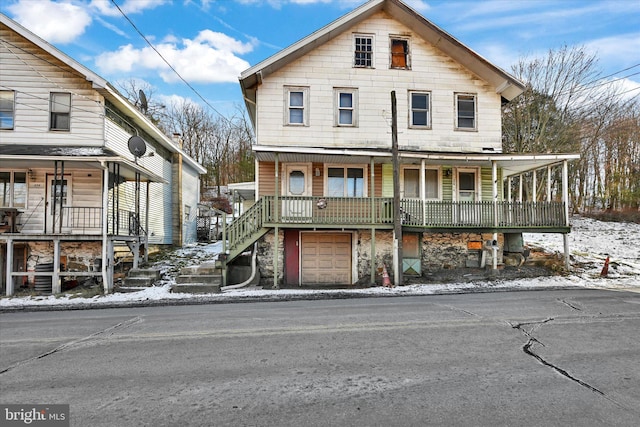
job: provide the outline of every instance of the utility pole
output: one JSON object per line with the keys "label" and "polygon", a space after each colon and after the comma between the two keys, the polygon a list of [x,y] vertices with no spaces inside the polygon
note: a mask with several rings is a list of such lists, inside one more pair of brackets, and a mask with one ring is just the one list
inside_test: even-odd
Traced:
{"label": "utility pole", "polygon": [[393,173],[394,221],[393,244],[393,262],[394,284],[397,287],[403,283],[402,272],[402,221],[400,201],[400,171],[397,132],[397,116],[396,91],[391,91],[392,123],[392,155]]}

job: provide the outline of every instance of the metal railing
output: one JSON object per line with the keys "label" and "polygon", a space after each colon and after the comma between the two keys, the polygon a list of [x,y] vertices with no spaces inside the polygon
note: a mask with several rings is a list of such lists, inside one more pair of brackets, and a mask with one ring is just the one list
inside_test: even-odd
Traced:
{"label": "metal railing", "polygon": [[135,236],[137,235],[142,236],[146,234],[146,230],[142,227],[139,216],[133,211],[118,209],[115,217],[108,215],[107,233],[114,235],[126,235]]}
{"label": "metal railing", "polygon": [[85,233],[90,232],[100,232],[102,228],[102,208],[98,207],[75,207],[64,206],[62,209],[62,215],[57,215],[54,227],[56,231],[58,229],[60,218],[62,218],[62,228],[68,230]]}

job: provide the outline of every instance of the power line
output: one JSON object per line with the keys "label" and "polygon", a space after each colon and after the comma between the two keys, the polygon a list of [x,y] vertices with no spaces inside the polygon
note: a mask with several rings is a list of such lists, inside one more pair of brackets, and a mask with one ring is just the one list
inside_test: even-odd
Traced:
{"label": "power line", "polygon": [[110,0],[113,4],[127,21],[129,22],[136,31],[142,38],[156,53],[175,74],[184,84],[188,87],[212,110],[230,124],[234,124],[229,120],[209,103],[190,83],[183,78],[180,74],[156,48],[138,28],[132,20],[126,15],[115,1],[116,0]]}

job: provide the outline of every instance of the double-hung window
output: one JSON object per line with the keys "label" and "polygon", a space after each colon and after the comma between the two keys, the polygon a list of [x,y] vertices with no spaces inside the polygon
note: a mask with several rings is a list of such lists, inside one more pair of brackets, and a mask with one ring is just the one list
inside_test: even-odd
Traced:
{"label": "double-hung window", "polygon": [[308,104],[309,102],[309,87],[289,87],[285,87],[285,119],[284,121],[285,125],[298,126],[308,126],[309,108]]}
{"label": "double-hung window", "polygon": [[411,91],[409,96],[410,106],[410,118],[409,125],[413,128],[431,128],[430,111],[430,101],[431,97],[429,92],[415,92]]}
{"label": "double-hung window", "polygon": [[0,90],[0,129],[5,130],[9,130],[14,129],[15,96],[15,92],[11,90]]}
{"label": "double-hung window", "polygon": [[0,207],[24,208],[26,206],[27,192],[27,180],[26,182],[27,172],[11,171],[2,171],[0,174]]}
{"label": "double-hung window", "polygon": [[338,88],[334,90],[335,102],[335,125],[337,126],[356,127],[358,120],[358,93],[357,89],[349,88]]}
{"label": "double-hung window", "polygon": [[390,68],[399,69],[410,69],[410,63],[409,40],[405,38],[390,38]]}
{"label": "double-hung window", "polygon": [[364,197],[365,193],[364,171],[364,167],[354,167],[332,166],[327,168],[327,196],[332,197]]}
{"label": "double-hung window", "polygon": [[472,94],[455,94],[456,102],[456,128],[462,130],[476,130],[477,126],[476,119],[476,95]]}
{"label": "double-hung window", "polygon": [[50,94],[50,130],[61,130],[66,131],[70,130],[71,97],[71,93],[54,93],[56,92]]}
{"label": "double-hung window", "polygon": [[[422,198],[422,189],[420,183],[420,168],[408,167],[403,169],[402,182],[403,198],[413,198],[418,199]],[[424,188],[424,196],[425,200],[440,200],[440,176],[439,169],[435,168],[426,168],[424,171],[424,181],[422,184]]]}
{"label": "double-hung window", "polygon": [[373,68],[373,37],[370,35],[354,35],[354,67],[359,68]]}

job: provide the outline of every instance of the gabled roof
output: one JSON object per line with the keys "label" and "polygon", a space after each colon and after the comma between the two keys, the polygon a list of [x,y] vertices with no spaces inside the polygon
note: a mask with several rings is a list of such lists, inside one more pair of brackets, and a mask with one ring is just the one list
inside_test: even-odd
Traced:
{"label": "gabled roof", "polygon": [[466,46],[449,34],[428,20],[399,0],[371,0],[326,26],[261,62],[242,72],[239,79],[246,105],[252,119],[255,119],[256,88],[260,84],[262,79],[273,73],[341,34],[357,24],[369,18],[376,13],[383,11],[413,31],[429,43],[485,81],[492,85],[503,98],[510,101],[524,91],[524,84],[510,74],[490,62]]}
{"label": "gabled roof", "polygon": [[206,173],[206,169],[189,156],[134,106],[112,85],[106,80],[78,62],[32,32],[0,12],[0,23],[7,26],[10,29],[71,68],[88,81],[92,83],[92,87],[126,114],[141,128],[172,153],[179,153],[183,155],[183,159],[191,166],[201,174]]}

